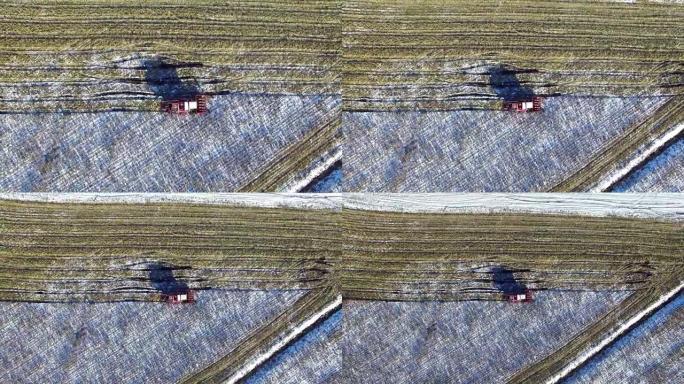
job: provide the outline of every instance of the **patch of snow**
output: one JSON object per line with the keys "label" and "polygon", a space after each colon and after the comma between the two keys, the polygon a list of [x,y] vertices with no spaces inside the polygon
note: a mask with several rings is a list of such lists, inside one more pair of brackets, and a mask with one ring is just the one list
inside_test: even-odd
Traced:
{"label": "patch of snow", "polygon": [[595,216],[616,216],[680,220],[684,220],[684,199],[682,193],[643,193],[639,194],[611,193],[582,194],[574,193],[468,193],[374,194],[349,193],[292,194],[284,193],[0,193],[0,199],[70,203],[177,203],[214,204],[261,207],[286,207],[312,209],[353,209],[412,212],[473,213],[506,212],[520,212],[558,214],[575,214]]}
{"label": "patch of snow", "polygon": [[299,192],[308,185],[315,179],[331,167],[333,164],[342,159],[342,152],[338,147],[332,154],[332,155],[319,164],[300,180],[295,181],[295,183],[285,187],[285,190],[290,193]]}
{"label": "patch of snow", "polygon": [[684,135],[665,148],[664,150],[624,179],[615,184],[611,191],[614,192],[684,192]]}

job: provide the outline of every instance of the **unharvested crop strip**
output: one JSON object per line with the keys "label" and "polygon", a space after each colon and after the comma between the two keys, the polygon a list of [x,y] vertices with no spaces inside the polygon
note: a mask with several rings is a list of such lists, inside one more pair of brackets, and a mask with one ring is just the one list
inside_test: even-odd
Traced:
{"label": "unharvested crop strip", "polygon": [[649,222],[638,220],[607,218],[582,218],[570,216],[528,215],[497,215],[410,214],[345,210],[343,223],[345,246],[334,271],[341,282],[343,295],[348,298],[378,300],[414,300],[418,298],[444,300],[495,297],[497,291],[492,284],[492,275],[488,279],[478,270],[464,270],[470,263],[489,268],[498,266],[516,271],[516,278],[538,287],[627,287],[640,290],[652,278],[656,278],[674,265],[682,265],[684,256],[679,248],[684,247],[684,234],[681,224]]}
{"label": "unharvested crop strip", "polygon": [[0,278],[0,299],[33,301],[86,300],[138,300],[146,296],[148,300],[158,300],[157,290],[151,280],[154,269],[165,268],[176,277],[194,288],[227,287],[246,289],[287,288],[309,288],[326,284],[329,266],[326,261],[337,246],[330,244],[338,238],[330,211],[322,211],[158,204],[159,205],[38,204],[3,201],[0,205],[0,262],[15,273]]}
{"label": "unharvested crop strip", "polygon": [[[464,1],[423,1],[419,2],[376,0],[372,1],[347,1],[343,8],[342,90],[345,110],[361,111],[414,109],[443,110],[463,108],[497,107],[489,101],[496,96],[487,79],[480,84],[483,70],[502,65],[512,68],[534,70],[525,76],[525,85],[533,87],[535,92],[546,95],[573,92],[585,94],[628,94],[654,92],[660,94],[681,95],[683,56],[681,34],[684,7],[672,4],[641,3],[624,6],[609,2],[578,1],[570,3],[565,2],[521,1],[512,2],[482,1],[475,3]],[[571,78],[562,74],[572,70],[576,72]],[[480,76],[470,70],[479,67]],[[373,72],[382,72],[384,76],[376,76]],[[632,74],[623,73],[628,68]]]}
{"label": "unharvested crop strip", "polygon": [[[179,63],[185,75],[197,81],[203,93],[221,94],[230,92],[288,94],[315,94],[335,92],[335,70],[341,43],[339,11],[340,3],[307,0],[296,2],[269,1],[249,4],[242,1],[231,1],[220,4],[197,2],[186,4],[151,1],[133,4],[124,1],[104,2],[40,2],[3,4],[1,25],[3,30],[0,46],[0,81],[23,86],[18,94],[17,88],[6,88],[0,96],[0,111],[54,111],[61,110],[84,111],[131,110],[153,111],[159,108],[142,102],[126,104],[126,94],[119,94],[99,105],[93,96],[109,87],[104,84],[93,84],[86,88],[70,90],[71,99],[53,99],[58,94],[38,82],[45,80],[55,81],[51,88],[77,81],[92,80],[84,70],[96,66],[113,66],[129,57],[138,61],[137,68],[131,68],[127,75],[140,78],[142,61],[159,59],[171,63]],[[129,85],[133,92],[150,93],[143,82]],[[117,81],[122,75],[103,74],[101,80]],[[202,64],[202,68],[182,68],[183,61]],[[49,68],[52,72],[23,70],[30,67]],[[231,67],[236,69],[219,71]]]}

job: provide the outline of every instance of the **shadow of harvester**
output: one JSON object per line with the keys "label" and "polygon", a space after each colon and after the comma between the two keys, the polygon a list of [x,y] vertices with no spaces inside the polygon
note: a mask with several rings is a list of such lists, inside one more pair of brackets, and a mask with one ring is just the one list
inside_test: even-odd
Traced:
{"label": "shadow of harvester", "polygon": [[167,60],[163,58],[152,58],[144,61],[143,65],[145,69],[145,80],[149,87],[156,96],[160,97],[165,101],[183,99],[192,99],[201,93],[201,91],[196,80],[188,81],[184,82],[178,75],[178,68],[202,67],[202,63],[171,63]]}
{"label": "shadow of harvester", "polygon": [[531,71],[522,71],[511,69],[503,65],[499,65],[489,69],[490,84],[497,96],[507,102],[511,102],[523,100],[531,100],[535,95],[532,88],[521,85],[517,75],[519,73],[525,73]]}
{"label": "shadow of harvester", "polygon": [[495,267],[491,270],[493,277],[493,281],[495,288],[502,292],[505,295],[511,295],[522,294],[526,292],[527,288],[524,284],[520,282],[515,280],[513,273],[514,271],[507,269],[503,267]]}
{"label": "shadow of harvester", "polygon": [[174,275],[174,270],[180,269],[165,263],[154,263],[149,266],[149,278],[152,286],[163,294],[168,295],[187,293],[189,289],[188,285],[184,282],[177,280]]}

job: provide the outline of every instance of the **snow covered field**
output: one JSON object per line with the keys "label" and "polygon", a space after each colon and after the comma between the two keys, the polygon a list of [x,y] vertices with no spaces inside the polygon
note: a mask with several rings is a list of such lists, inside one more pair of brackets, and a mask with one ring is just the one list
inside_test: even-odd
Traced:
{"label": "snow covered field", "polygon": [[659,97],[584,97],[562,96],[545,99],[544,110],[540,113],[523,114],[497,111],[411,112],[365,112],[343,113],[344,187],[344,191],[373,192],[443,192],[452,191],[475,192],[517,192],[547,190],[588,162],[593,155],[632,124],[654,112],[667,99]]}
{"label": "snow covered field", "polygon": [[673,300],[601,353],[565,381],[568,384],[601,383],[666,383],[684,382],[684,294],[679,294]]}
{"label": "snow covered field", "polygon": [[342,355],[339,343],[342,336],[342,323],[344,314],[342,310],[338,310],[302,337],[262,366],[246,379],[246,384],[286,383],[297,384],[310,384],[330,382],[334,378],[339,377],[342,371]]}
{"label": "snow covered field", "polygon": [[200,204],[219,204],[261,207],[286,207],[316,209],[340,209],[344,208],[386,211],[462,213],[518,212],[591,215],[596,216],[616,216],[654,218],[673,220],[684,220],[684,198],[678,193],[617,194],[613,193],[580,194],[572,193],[420,193],[404,194],[382,193],[375,194],[347,193],[298,194],[276,193],[128,193],[121,194],[109,193],[0,193],[0,199],[58,202],[87,203],[149,203],[168,202]]}
{"label": "snow covered field", "polygon": [[0,116],[0,191],[101,192],[186,192],[233,191],[264,171],[263,167],[287,146],[299,140],[330,114],[337,114],[341,102],[339,96],[251,96],[235,94],[211,98],[209,106],[210,112],[203,116],[177,116],[158,113],[142,112],[4,114]]}
{"label": "snow covered field", "polygon": [[52,382],[147,383],[170,383],[209,364],[231,350],[247,334],[295,302],[304,291],[233,291],[213,290],[198,292],[196,304],[188,306],[171,306],[161,303],[50,304],[46,303],[0,303],[0,382],[23,383]]}
{"label": "snow covered field", "polygon": [[567,342],[572,336],[626,297],[628,292],[539,292],[534,303],[518,305],[502,302],[408,303],[386,302],[345,302],[342,344],[345,382],[361,383],[374,382],[411,383],[420,382],[486,382],[491,383],[502,382],[516,370],[542,357]]}

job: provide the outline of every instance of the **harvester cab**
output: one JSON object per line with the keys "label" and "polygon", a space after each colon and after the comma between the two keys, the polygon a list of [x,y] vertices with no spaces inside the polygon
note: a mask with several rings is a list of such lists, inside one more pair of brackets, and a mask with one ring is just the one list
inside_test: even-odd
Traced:
{"label": "harvester cab", "polygon": [[533,297],[532,293],[533,292],[528,289],[521,293],[509,294],[505,294],[504,297],[508,302],[513,303],[529,303],[533,301]]}
{"label": "harvester cab", "polygon": [[541,111],[541,97],[536,96],[531,99],[516,101],[504,101],[503,106],[503,111],[528,112],[536,112]]}
{"label": "harvester cab", "polygon": [[161,111],[167,113],[180,115],[195,114],[202,114],[207,112],[207,95],[197,95],[196,97],[188,99],[184,99],[169,101],[162,101],[160,107]]}
{"label": "harvester cab", "polygon": [[186,290],[188,291],[178,293],[170,294],[166,294],[162,295],[162,300],[165,301],[169,304],[190,304],[195,302],[194,291],[190,290]]}

